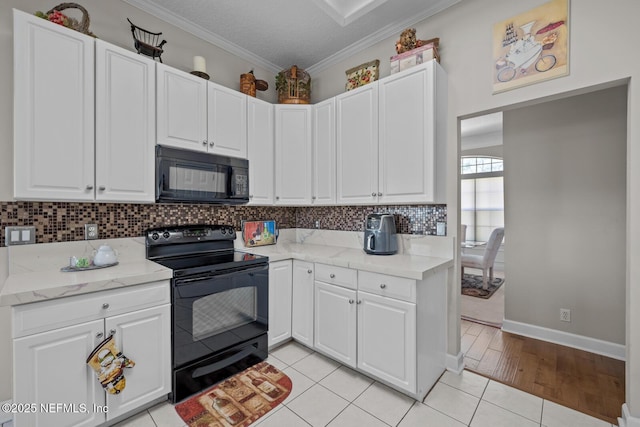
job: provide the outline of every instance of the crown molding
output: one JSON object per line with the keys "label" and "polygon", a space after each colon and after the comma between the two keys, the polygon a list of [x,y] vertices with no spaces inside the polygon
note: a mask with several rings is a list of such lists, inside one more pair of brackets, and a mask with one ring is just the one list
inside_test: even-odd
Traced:
{"label": "crown molding", "polygon": [[125,2],[164,21],[177,27],[226,51],[257,66],[264,68],[269,71],[276,73],[281,72],[281,67],[211,32],[189,21],[177,16],[171,12],[147,0],[122,0]]}
{"label": "crown molding", "polygon": [[394,22],[387,25],[361,40],[352,44],[311,66],[305,70],[311,74],[316,74],[336,64],[349,58],[365,49],[396,35],[405,29],[410,27],[460,2],[462,0],[442,0],[431,7],[408,19]]}

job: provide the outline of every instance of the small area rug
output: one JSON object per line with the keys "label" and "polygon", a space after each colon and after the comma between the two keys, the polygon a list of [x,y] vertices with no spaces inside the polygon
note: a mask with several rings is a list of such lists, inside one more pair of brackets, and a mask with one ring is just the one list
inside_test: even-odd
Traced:
{"label": "small area rug", "polygon": [[288,376],[266,362],[261,362],[194,396],[175,406],[176,411],[189,427],[244,427],[250,425],[286,399],[292,388],[292,382]]}
{"label": "small area rug", "polygon": [[462,281],[462,294],[465,295],[487,299],[491,297],[496,290],[504,283],[504,278],[500,278],[494,277],[493,281],[489,281],[488,289],[483,289],[482,275],[464,274]]}

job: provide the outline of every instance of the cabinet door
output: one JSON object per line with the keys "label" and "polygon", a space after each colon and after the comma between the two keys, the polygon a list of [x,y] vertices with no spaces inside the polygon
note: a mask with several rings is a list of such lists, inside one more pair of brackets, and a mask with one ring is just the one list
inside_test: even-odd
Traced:
{"label": "cabinet door", "polygon": [[336,97],[337,187],[337,204],[368,204],[377,202],[378,184],[378,82],[374,82],[367,85],[340,95]]}
{"label": "cabinet door", "polygon": [[314,285],[314,345],[315,349],[344,364],[356,368],[356,291],[325,283],[316,281]]}
{"label": "cabinet door", "polygon": [[155,90],[155,61],[145,57],[104,42],[96,39],[96,201],[122,201],[153,202],[155,198]]}
{"label": "cabinet door", "polygon": [[287,340],[291,337],[292,275],[292,265],[291,260],[270,263],[269,268],[269,321],[268,344],[271,347]]}
{"label": "cabinet door", "polygon": [[415,304],[371,294],[364,292],[358,292],[358,358],[357,367],[361,370],[412,393],[416,393],[416,308]]}
{"label": "cabinet door", "polygon": [[171,314],[170,305],[166,304],[117,316],[110,317],[105,319],[105,330],[107,334],[114,334],[117,347],[125,356],[137,363],[134,367],[125,369],[126,387],[119,395],[107,394],[108,419],[112,419],[163,396],[171,392]]}
{"label": "cabinet door", "polygon": [[311,204],[312,182],[312,124],[311,105],[275,105],[276,122],[275,129],[276,134],[275,145],[275,177],[276,205],[307,205]]}
{"label": "cabinet door", "polygon": [[[105,406],[105,394],[93,370],[86,363],[86,359],[94,348],[103,338],[104,320],[94,321],[20,338],[14,340],[14,379],[14,392],[13,401],[19,403],[34,403],[39,406],[34,413],[15,413],[15,427],[31,427],[94,426],[105,422],[105,414],[94,410],[94,405]],[[48,413],[40,409],[40,404],[74,404],[78,410],[63,410],[54,408],[54,412]],[[87,412],[79,410],[83,404]]]}
{"label": "cabinet door", "polygon": [[249,169],[249,188],[250,192],[249,201],[250,205],[272,205],[274,200],[274,105],[249,96],[248,101],[248,122],[247,129]]}
{"label": "cabinet door", "polygon": [[158,144],[203,151],[208,151],[207,132],[207,80],[198,77],[162,64],[157,64],[157,140]]}
{"label": "cabinet door", "polygon": [[208,107],[207,111],[208,121],[208,132],[209,152],[241,158],[247,158],[247,95],[237,91],[209,82],[207,86],[208,93],[207,98]]}
{"label": "cabinet door", "polygon": [[74,200],[87,201],[94,199],[94,39],[81,33],[19,11],[14,11],[14,193],[16,199]]}
{"label": "cabinet door", "polygon": [[336,168],[335,164],[336,160],[335,123],[335,99],[332,98],[328,100],[313,106],[313,127],[314,131],[313,140],[313,190],[312,203],[316,205],[336,204]]}
{"label": "cabinet door", "polygon": [[433,70],[434,62],[432,61],[422,66],[413,68],[379,81],[379,189],[380,193],[379,202],[387,204],[402,203],[433,202],[435,198],[435,177],[436,169],[435,158],[434,81]]}
{"label": "cabinet door", "polygon": [[303,344],[309,347],[313,347],[313,342],[314,280],[313,263],[295,260],[293,262],[293,280],[292,303],[292,337]]}

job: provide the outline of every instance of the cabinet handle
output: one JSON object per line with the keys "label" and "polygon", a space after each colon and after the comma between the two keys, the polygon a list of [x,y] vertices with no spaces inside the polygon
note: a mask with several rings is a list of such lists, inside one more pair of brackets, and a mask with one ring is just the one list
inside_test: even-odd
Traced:
{"label": "cabinet handle", "polygon": [[105,310],[109,308],[111,306],[107,303],[103,303],[102,308],[102,309],[106,309]]}
{"label": "cabinet handle", "polygon": [[383,289],[387,288],[386,287],[386,284],[380,284],[380,288]]}
{"label": "cabinet handle", "polygon": [[105,335],[101,332],[98,332],[96,335],[96,339],[102,339],[104,336]]}
{"label": "cabinet handle", "polygon": [[276,196],[276,200],[279,200],[280,199],[279,196]]}
{"label": "cabinet handle", "polygon": [[203,146],[205,146],[209,143],[205,140],[202,141]]}
{"label": "cabinet handle", "polygon": [[109,333],[110,333],[110,337],[111,336],[115,335],[117,331],[115,330],[117,329],[111,329]]}
{"label": "cabinet handle", "polygon": [[348,300],[349,304],[353,304],[354,302],[354,300],[352,299],[350,299]]}
{"label": "cabinet handle", "polygon": [[214,146],[214,142],[212,140],[210,143],[209,141],[209,146],[212,147]]}
{"label": "cabinet handle", "polygon": [[382,196],[382,193],[380,192],[377,193],[378,196]]}
{"label": "cabinet handle", "polygon": [[98,190],[101,191],[105,191],[106,189],[106,187],[104,186],[99,186]]}
{"label": "cabinet handle", "polygon": [[362,302],[362,300],[359,300],[355,303],[357,304],[361,304]]}
{"label": "cabinet handle", "polygon": [[86,186],[86,190],[93,190],[94,186],[93,188],[93,185],[90,185],[90,184]]}
{"label": "cabinet handle", "polygon": [[371,197],[374,197],[376,196],[376,193],[374,192],[373,191],[371,195],[373,196]]}
{"label": "cabinet handle", "polygon": [[250,195],[249,198],[251,199],[255,196],[252,195]]}
{"label": "cabinet handle", "polygon": [[312,273],[312,270],[310,269],[309,268],[307,272],[309,273],[307,274],[310,274]]}
{"label": "cabinet handle", "polygon": [[335,278],[335,274],[331,273],[330,276],[330,278],[333,278],[331,279]]}

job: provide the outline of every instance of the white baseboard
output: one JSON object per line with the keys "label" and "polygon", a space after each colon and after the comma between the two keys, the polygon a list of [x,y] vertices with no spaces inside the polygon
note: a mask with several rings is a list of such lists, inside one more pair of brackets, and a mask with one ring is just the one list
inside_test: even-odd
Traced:
{"label": "white baseboard", "polygon": [[502,326],[503,331],[558,344],[602,355],[623,361],[626,359],[625,346],[593,338],[578,335],[556,330],[529,324],[507,320],[505,319]]}
{"label": "white baseboard", "polygon": [[464,354],[461,352],[456,355],[446,354],[446,369],[456,374],[460,374],[464,368]]}
{"label": "white baseboard", "polygon": [[640,427],[640,417],[632,417],[629,412],[628,407],[625,402],[622,406],[622,417],[618,417],[618,427]]}

